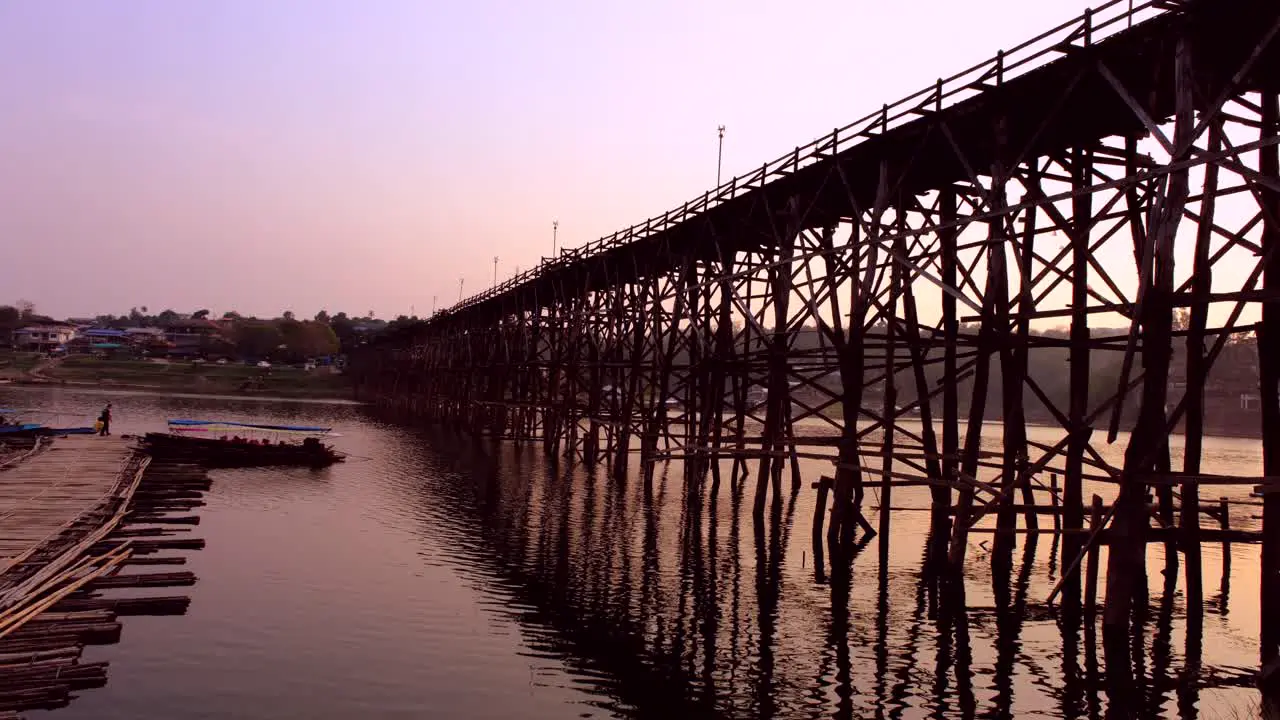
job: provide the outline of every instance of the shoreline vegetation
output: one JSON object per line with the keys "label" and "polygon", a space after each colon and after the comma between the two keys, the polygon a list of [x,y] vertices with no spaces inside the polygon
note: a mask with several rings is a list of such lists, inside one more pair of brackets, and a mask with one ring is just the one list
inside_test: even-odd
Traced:
{"label": "shoreline vegetation", "polygon": [[318,399],[351,400],[352,394],[349,378],[326,368],[307,370],[279,365],[267,368],[237,364],[195,363],[187,361],[132,360],[103,359],[90,356],[73,356],[55,360],[42,359],[39,354],[0,351],[0,381],[15,386],[85,388],[173,393],[292,399]]}

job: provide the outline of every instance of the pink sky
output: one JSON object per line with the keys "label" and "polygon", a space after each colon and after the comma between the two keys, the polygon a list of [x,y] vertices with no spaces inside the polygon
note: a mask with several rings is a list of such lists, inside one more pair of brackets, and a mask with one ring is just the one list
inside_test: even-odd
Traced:
{"label": "pink sky", "polygon": [[0,304],[27,298],[53,316],[124,313],[132,306],[275,315],[287,308],[308,316],[322,308],[387,317],[456,302],[460,276],[468,294],[492,283],[495,254],[501,278],[551,252],[551,220],[559,217],[561,244],[580,245],[697,197],[715,183],[716,125],[727,124],[724,177],[744,172],[865,113],[1076,15],[1091,3],[1080,0],[859,1],[667,0],[627,3],[550,0],[542,3],[319,0],[220,0],[216,2],[11,0],[0,5],[0,239]]}

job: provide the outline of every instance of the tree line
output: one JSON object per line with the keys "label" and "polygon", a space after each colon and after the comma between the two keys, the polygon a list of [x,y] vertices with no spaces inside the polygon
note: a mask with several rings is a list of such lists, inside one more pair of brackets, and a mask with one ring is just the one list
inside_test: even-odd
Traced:
{"label": "tree line", "polygon": [[[220,330],[201,342],[201,353],[211,355],[237,355],[248,358],[294,361],[346,352],[363,342],[371,334],[417,321],[416,317],[401,316],[390,322],[376,318],[372,310],[360,315],[321,310],[310,319],[298,318],[294,312],[286,310],[273,319],[248,316],[230,310],[217,317],[206,307],[184,314],[169,308],[153,313],[145,306],[134,306],[126,314],[100,314],[92,319],[94,326],[111,329],[144,328],[169,328],[187,321],[214,321]],[[32,323],[53,321],[37,313],[34,304],[24,300],[11,305],[0,305],[0,342],[11,342],[15,330]]]}

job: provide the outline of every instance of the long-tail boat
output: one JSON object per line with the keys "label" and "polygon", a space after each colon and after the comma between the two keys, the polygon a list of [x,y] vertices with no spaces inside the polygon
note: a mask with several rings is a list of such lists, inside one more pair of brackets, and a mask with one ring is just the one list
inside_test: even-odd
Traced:
{"label": "long-tail boat", "polygon": [[168,433],[149,432],[142,438],[142,447],[154,457],[192,462],[212,467],[296,466],[320,468],[342,461],[346,455],[321,442],[321,438],[335,436],[330,428],[320,427],[259,424],[226,421],[186,420],[168,420]]}

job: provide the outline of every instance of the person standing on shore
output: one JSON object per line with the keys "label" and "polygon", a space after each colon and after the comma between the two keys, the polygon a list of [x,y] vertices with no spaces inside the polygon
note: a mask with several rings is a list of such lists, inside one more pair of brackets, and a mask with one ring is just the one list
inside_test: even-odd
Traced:
{"label": "person standing on shore", "polygon": [[100,428],[99,433],[100,436],[110,436],[110,424],[112,416],[112,404],[108,403],[101,413],[99,417]]}

